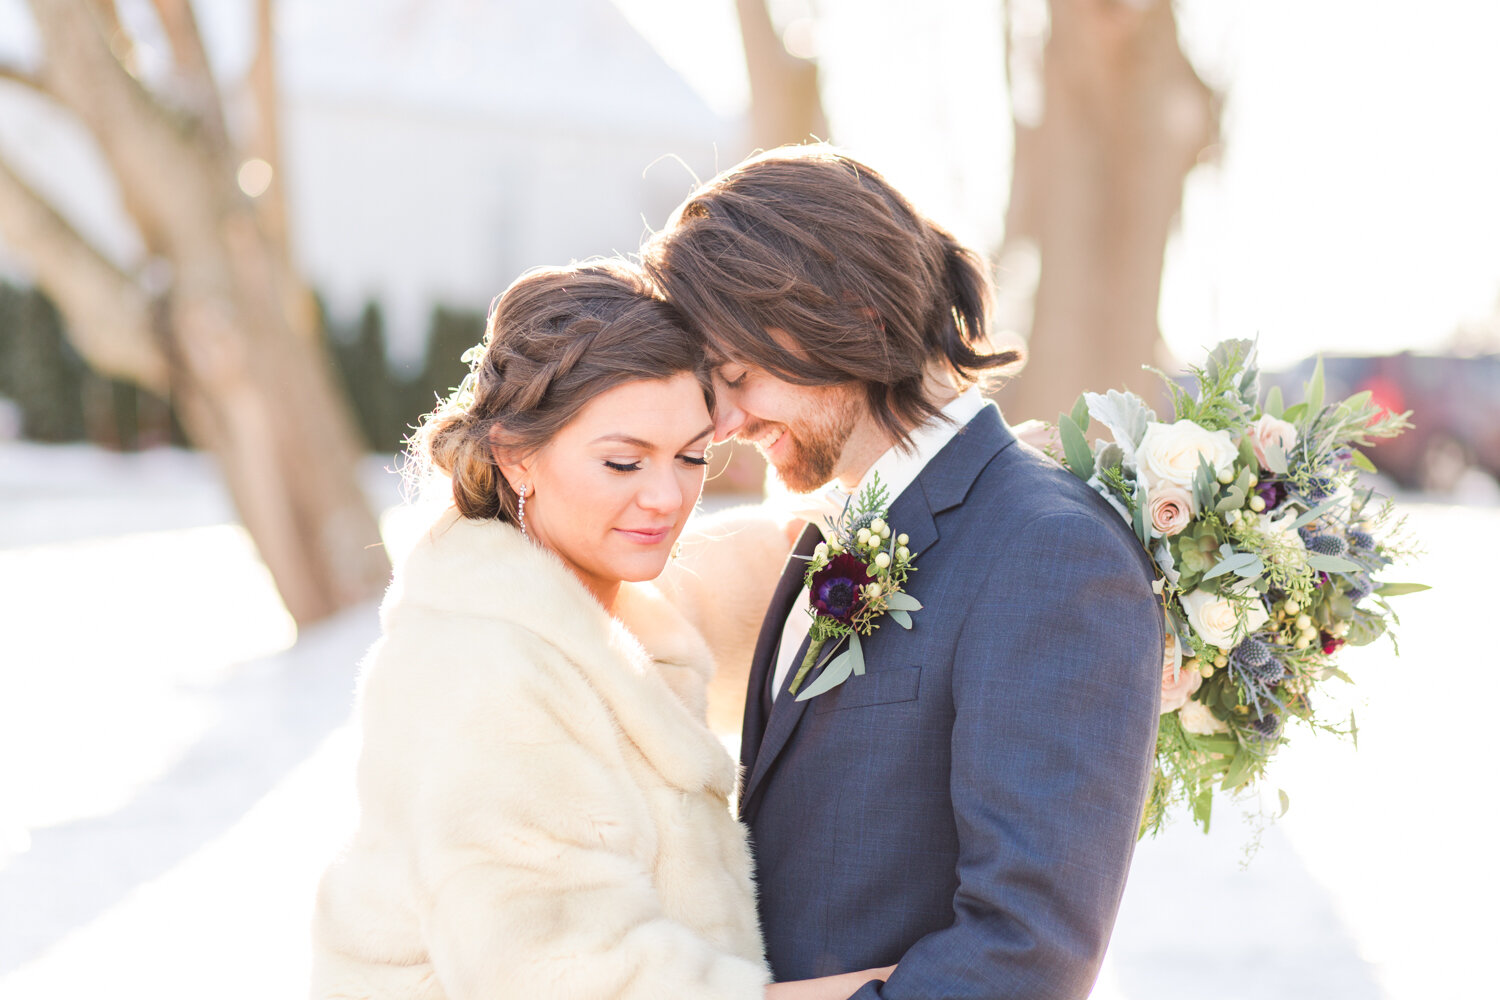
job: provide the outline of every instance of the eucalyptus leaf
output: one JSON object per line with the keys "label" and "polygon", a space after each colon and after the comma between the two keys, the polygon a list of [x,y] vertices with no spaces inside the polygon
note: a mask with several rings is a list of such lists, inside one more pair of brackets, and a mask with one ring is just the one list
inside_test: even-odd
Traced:
{"label": "eucalyptus leaf", "polygon": [[1312,569],[1328,573],[1343,573],[1360,571],[1361,567],[1356,563],[1342,557],[1315,553],[1308,553],[1307,562]]}
{"label": "eucalyptus leaf", "polygon": [[[1206,581],[1233,572],[1237,573],[1241,569],[1260,564],[1260,559],[1252,553],[1235,553],[1235,554],[1222,559],[1203,575],[1202,579]],[[1256,568],[1253,575],[1257,575],[1264,567]]]}
{"label": "eucalyptus leaf", "polygon": [[1207,752],[1228,755],[1235,753],[1238,748],[1238,744],[1234,737],[1227,735],[1213,735],[1205,736],[1183,732],[1188,743],[1197,749]]}
{"label": "eucalyptus leaf", "polygon": [[817,696],[840,685],[853,674],[855,663],[850,650],[845,650],[833,659],[796,697],[796,701],[801,702]]}
{"label": "eucalyptus leaf", "polygon": [[1226,790],[1235,790],[1248,782],[1251,776],[1250,772],[1254,762],[1253,757],[1250,753],[1242,749],[1236,754],[1223,780],[1222,787]]}
{"label": "eucalyptus leaf", "polygon": [[1323,361],[1320,355],[1316,362],[1313,374],[1306,387],[1305,394],[1305,403],[1307,414],[1314,419],[1320,414],[1323,408],[1325,391],[1325,381]]}
{"label": "eucalyptus leaf", "polygon": [[1316,506],[1297,518],[1289,527],[1292,530],[1303,527],[1332,510],[1343,504],[1343,498],[1336,497]]}
{"label": "eucalyptus leaf", "polygon": [[920,610],[923,606],[916,598],[905,592],[897,592],[886,596],[887,607],[893,610],[910,611]]}
{"label": "eucalyptus leaf", "polygon": [[1280,386],[1273,386],[1267,393],[1263,410],[1266,414],[1278,418],[1282,418],[1284,407],[1282,392]]}
{"label": "eucalyptus leaf", "polygon": [[1081,393],[1071,409],[1070,417],[1081,430],[1087,430],[1089,419],[1089,412],[1086,394]]}
{"label": "eucalyptus leaf", "polygon": [[1350,622],[1350,627],[1346,637],[1349,644],[1355,646],[1363,646],[1368,645],[1378,639],[1386,631],[1386,623],[1384,619],[1379,617],[1359,617]]}
{"label": "eucalyptus leaf", "polygon": [[1255,557],[1252,562],[1245,566],[1236,568],[1234,572],[1247,581],[1252,581],[1265,572],[1265,565],[1259,557]]}
{"label": "eucalyptus leaf", "polygon": [[1288,793],[1284,790],[1278,788],[1278,794],[1281,810],[1279,816],[1285,816],[1289,809],[1290,804]]}
{"label": "eucalyptus leaf", "polygon": [[1194,820],[1201,826],[1206,834],[1210,828],[1212,802],[1212,788],[1206,788],[1192,800],[1192,809]]}
{"label": "eucalyptus leaf", "polygon": [[1254,444],[1249,435],[1240,438],[1238,449],[1238,463],[1242,468],[1242,472],[1254,476],[1253,470],[1257,468],[1259,464],[1255,455]]}
{"label": "eucalyptus leaf", "polygon": [[1086,481],[1094,474],[1094,462],[1081,428],[1067,414],[1060,414],[1058,426],[1060,438],[1063,446],[1065,458],[1070,470],[1079,478]]}
{"label": "eucalyptus leaf", "polygon": [[1418,583],[1387,583],[1379,586],[1374,592],[1378,595],[1384,597],[1397,596],[1430,590],[1432,586]]}
{"label": "eucalyptus leaf", "polygon": [[1351,449],[1351,455],[1353,463],[1355,467],[1367,473],[1376,473],[1378,470],[1374,463],[1361,451],[1357,449]]}
{"label": "eucalyptus leaf", "polygon": [[1276,441],[1269,441],[1264,444],[1265,465],[1267,470],[1277,475],[1286,475],[1288,471],[1288,465],[1284,448]]}
{"label": "eucalyptus leaf", "polygon": [[1292,424],[1298,424],[1307,411],[1307,407],[1305,402],[1299,402],[1286,409],[1280,418]]}
{"label": "eucalyptus leaf", "polygon": [[1246,489],[1236,484],[1228,489],[1224,498],[1215,505],[1214,510],[1218,513],[1227,513],[1232,510],[1238,510],[1245,506],[1247,499]]}
{"label": "eucalyptus leaf", "polygon": [[890,609],[887,613],[888,617],[902,628],[910,630],[912,626],[912,620],[910,614],[904,611],[895,609]]}
{"label": "eucalyptus leaf", "polygon": [[1199,466],[1194,476],[1193,485],[1194,497],[1196,505],[1199,510],[1207,510],[1213,506],[1213,498],[1216,491],[1217,480],[1215,471],[1207,459],[1200,455],[1199,460]]}
{"label": "eucalyptus leaf", "polygon": [[1142,545],[1149,548],[1151,537],[1150,527],[1146,518],[1146,505],[1142,497],[1142,502],[1138,502],[1133,513],[1133,526],[1136,534]]}

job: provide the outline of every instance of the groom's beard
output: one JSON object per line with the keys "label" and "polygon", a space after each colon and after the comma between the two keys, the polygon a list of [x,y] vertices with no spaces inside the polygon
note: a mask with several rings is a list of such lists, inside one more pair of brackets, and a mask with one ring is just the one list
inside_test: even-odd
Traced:
{"label": "groom's beard", "polygon": [[815,409],[809,417],[794,423],[756,422],[741,429],[736,436],[747,439],[760,439],[772,428],[783,427],[785,432],[774,459],[767,455],[778,476],[788,489],[800,493],[811,492],[834,479],[845,447],[862,413],[859,400],[852,393],[834,406]]}

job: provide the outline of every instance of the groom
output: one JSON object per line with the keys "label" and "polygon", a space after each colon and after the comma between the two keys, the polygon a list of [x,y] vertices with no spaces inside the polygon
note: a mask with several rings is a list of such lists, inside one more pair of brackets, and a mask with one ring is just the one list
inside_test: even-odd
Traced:
{"label": "groom", "polygon": [[[987,352],[983,263],[866,167],[823,146],[774,149],[727,171],[693,194],[643,252],[646,265],[701,336],[715,365],[717,435],[756,443],[788,487],[806,493],[833,481],[852,492],[876,475],[890,488],[890,530],[908,534],[916,568],[905,589],[923,603],[910,632],[888,624],[863,641],[866,673],[802,703],[786,690],[808,644],[804,561],[790,558],[767,611],[752,665],[743,732],[741,816],[751,830],[767,956],[778,981],[900,963],[888,982],[865,984],[857,998],[1086,998],[1095,979],[1119,904],[1146,794],[1159,707],[1164,622],[1147,557],[1119,516],[1082,483],[1019,443],[975,385],[987,370],[1015,359]],[[809,524],[794,553],[808,556],[821,537]]]}

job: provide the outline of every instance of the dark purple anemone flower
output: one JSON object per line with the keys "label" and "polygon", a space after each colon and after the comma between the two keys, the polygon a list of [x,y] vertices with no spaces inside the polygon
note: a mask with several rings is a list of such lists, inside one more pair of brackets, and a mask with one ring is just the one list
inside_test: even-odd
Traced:
{"label": "dark purple anemone flower", "polygon": [[817,614],[848,624],[863,605],[865,599],[861,589],[873,581],[864,562],[855,556],[845,553],[835,557],[825,567],[814,574],[810,589],[810,599]]}
{"label": "dark purple anemone flower", "polygon": [[1272,479],[1267,479],[1259,484],[1256,488],[1256,494],[1260,496],[1264,503],[1267,512],[1277,509],[1285,499],[1287,491],[1282,482]]}

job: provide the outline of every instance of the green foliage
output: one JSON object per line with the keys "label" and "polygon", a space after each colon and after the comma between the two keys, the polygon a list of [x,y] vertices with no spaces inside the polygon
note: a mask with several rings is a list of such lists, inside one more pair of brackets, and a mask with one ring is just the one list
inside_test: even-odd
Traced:
{"label": "green foliage", "polygon": [[131,449],[183,439],[167,404],[135,386],[92,372],[66,338],[64,320],[42,291],[0,283],[0,395],[14,402],[20,411],[22,437],[45,442],[89,441],[113,449]]}
{"label": "green foliage", "polygon": [[462,356],[483,337],[484,315],[437,306],[431,315],[426,346],[420,364],[390,360],[384,315],[378,303],[369,302],[355,323],[345,326],[324,315],[324,325],[339,378],[346,391],[361,432],[372,451],[393,455],[404,448],[405,440],[422,416],[428,413],[460,383],[469,369]]}
{"label": "green foliage", "polygon": [[1198,390],[1195,398],[1164,373],[1153,369],[1165,382],[1173,400],[1177,420],[1189,420],[1208,430],[1219,430],[1239,426],[1251,419],[1257,404],[1259,375],[1255,360],[1255,343],[1247,340],[1226,340],[1213,349],[1204,367],[1190,366],[1189,373],[1193,376]]}

